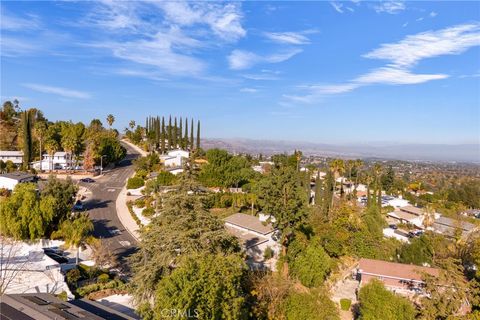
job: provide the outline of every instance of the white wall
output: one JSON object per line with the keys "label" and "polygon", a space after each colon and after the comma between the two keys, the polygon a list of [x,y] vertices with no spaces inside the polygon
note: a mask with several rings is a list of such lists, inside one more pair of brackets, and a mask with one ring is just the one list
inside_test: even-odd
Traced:
{"label": "white wall", "polygon": [[18,182],[17,180],[5,177],[0,177],[0,188],[4,188],[9,190],[13,190],[15,186],[16,186]]}

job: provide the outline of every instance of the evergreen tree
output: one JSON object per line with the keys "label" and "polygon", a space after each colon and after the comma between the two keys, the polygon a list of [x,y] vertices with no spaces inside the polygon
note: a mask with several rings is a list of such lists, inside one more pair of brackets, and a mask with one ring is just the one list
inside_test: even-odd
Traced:
{"label": "evergreen tree", "polygon": [[173,149],[175,149],[177,148],[178,138],[177,118],[175,116],[174,121],[174,126],[172,130],[173,130],[172,137],[172,145]]}
{"label": "evergreen tree", "polygon": [[191,121],[190,132],[190,139],[189,148],[191,152],[193,150],[194,142],[194,122],[192,117]]}
{"label": "evergreen tree", "polygon": [[172,147],[172,121],[171,116],[169,116],[168,131],[168,142],[167,146],[168,145],[167,149],[170,150]]}
{"label": "evergreen tree", "polygon": [[179,145],[180,149],[184,149],[185,142],[183,138],[183,121],[182,117],[180,117],[179,126],[178,137]]}
{"label": "evergreen tree", "polygon": [[22,113],[21,119],[22,123],[23,145],[23,160],[25,168],[29,168],[29,167],[32,157],[32,112],[29,110],[27,110]]}
{"label": "evergreen tree", "polygon": [[189,145],[188,130],[188,118],[185,118],[185,137],[184,135],[185,146],[184,144],[185,149],[187,149]]}
{"label": "evergreen tree", "polygon": [[160,146],[160,150],[162,154],[165,153],[165,141],[166,137],[165,126],[165,121],[163,116],[162,115],[161,130]]}
{"label": "evergreen tree", "polygon": [[196,148],[197,150],[200,149],[200,122],[198,119],[197,126],[197,130],[196,135],[197,133]]}
{"label": "evergreen tree", "polygon": [[158,115],[155,120],[155,136],[156,148],[157,150],[159,145],[160,139],[160,120]]}

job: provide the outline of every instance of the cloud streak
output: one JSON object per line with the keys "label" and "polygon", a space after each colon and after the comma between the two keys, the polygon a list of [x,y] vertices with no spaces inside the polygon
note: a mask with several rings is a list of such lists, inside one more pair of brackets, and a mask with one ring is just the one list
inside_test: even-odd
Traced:
{"label": "cloud streak", "polygon": [[388,61],[385,66],[374,69],[343,84],[325,84],[300,87],[309,93],[302,95],[283,95],[286,99],[296,102],[312,103],[327,95],[346,93],[364,86],[377,84],[392,85],[399,85],[418,84],[430,81],[448,78],[448,74],[416,74],[411,71],[419,62],[425,59],[446,55],[458,55],[475,46],[480,46],[480,23],[473,23],[459,25],[435,31],[430,31],[408,36],[399,42],[384,44],[364,55],[364,58]]}
{"label": "cloud streak", "polygon": [[379,13],[397,14],[405,10],[406,8],[405,3],[402,1],[385,1],[377,4],[373,7],[376,12]]}
{"label": "cloud streak", "polygon": [[87,99],[92,98],[90,94],[86,92],[69,89],[61,87],[57,87],[39,84],[31,83],[24,83],[23,86],[32,90],[43,93],[52,94],[68,98],[83,99]]}
{"label": "cloud streak", "polygon": [[296,45],[310,44],[310,39],[303,34],[307,32],[265,32],[264,35],[265,37],[274,42],[285,44]]}
{"label": "cloud streak", "polygon": [[265,63],[279,63],[285,61],[302,52],[302,49],[290,49],[288,50],[272,54],[262,56],[249,51],[241,50],[233,50],[231,54],[227,58],[230,68],[234,70],[241,70],[250,68],[256,64]]}

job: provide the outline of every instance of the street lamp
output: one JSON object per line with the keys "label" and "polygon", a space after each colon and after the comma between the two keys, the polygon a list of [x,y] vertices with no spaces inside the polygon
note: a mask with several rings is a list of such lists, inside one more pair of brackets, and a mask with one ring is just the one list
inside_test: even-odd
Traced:
{"label": "street lamp", "polygon": [[101,159],[101,169],[100,167],[101,173],[100,174],[104,173],[103,172],[103,157],[106,157],[106,155],[102,155],[100,159]]}

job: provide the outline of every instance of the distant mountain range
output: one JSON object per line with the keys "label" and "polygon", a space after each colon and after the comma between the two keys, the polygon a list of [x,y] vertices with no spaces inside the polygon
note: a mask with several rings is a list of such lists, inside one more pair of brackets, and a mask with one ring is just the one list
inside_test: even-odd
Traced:
{"label": "distant mountain range", "polygon": [[237,138],[231,139],[202,139],[202,147],[206,149],[217,148],[225,149],[231,152],[238,153],[245,153],[269,155],[287,152],[290,153],[296,150],[301,150],[304,155],[313,155],[329,157],[362,158],[372,158],[391,159],[415,161],[467,162],[480,163],[480,144],[461,144],[457,145],[441,144],[371,144],[352,144],[338,145],[318,143],[288,141],[260,140]]}

